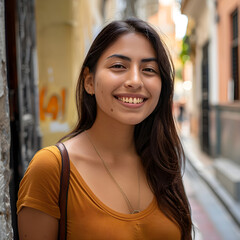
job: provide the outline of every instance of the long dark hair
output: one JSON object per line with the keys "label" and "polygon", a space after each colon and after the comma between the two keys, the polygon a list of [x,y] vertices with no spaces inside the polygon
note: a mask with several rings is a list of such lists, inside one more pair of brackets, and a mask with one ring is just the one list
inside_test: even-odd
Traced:
{"label": "long dark hair", "polygon": [[191,239],[192,222],[189,205],[183,185],[181,172],[184,161],[184,154],[175,126],[172,113],[173,93],[174,69],[171,58],[163,42],[156,31],[150,25],[143,21],[135,18],[130,18],[124,21],[114,21],[107,25],[98,35],[92,44],[83,63],[76,90],[76,99],[78,115],[78,121],[76,127],[68,135],[63,138],[71,138],[88,129],[92,126],[96,118],[96,102],[95,97],[87,93],[84,88],[84,71],[87,66],[90,72],[94,73],[98,60],[105,50],[118,39],[121,35],[134,32],[139,33],[147,38],[156,52],[157,60],[158,65],[162,82],[162,89],[158,103],[154,111],[142,122],[136,125],[134,133],[136,149],[142,161],[147,177],[150,186],[157,200],[159,207],[165,214],[169,218],[178,224],[181,231],[182,239],[186,240]]}

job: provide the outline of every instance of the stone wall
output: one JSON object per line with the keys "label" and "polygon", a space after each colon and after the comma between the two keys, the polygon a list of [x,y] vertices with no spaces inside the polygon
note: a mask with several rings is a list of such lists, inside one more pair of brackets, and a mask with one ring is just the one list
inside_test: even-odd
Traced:
{"label": "stone wall", "polygon": [[9,164],[10,158],[9,154],[10,142],[10,136],[9,115],[8,92],[7,84],[6,67],[5,41],[4,11],[4,0],[0,0],[0,240],[9,240],[13,238],[13,235],[11,223],[11,217],[10,202],[9,189],[10,173]]}

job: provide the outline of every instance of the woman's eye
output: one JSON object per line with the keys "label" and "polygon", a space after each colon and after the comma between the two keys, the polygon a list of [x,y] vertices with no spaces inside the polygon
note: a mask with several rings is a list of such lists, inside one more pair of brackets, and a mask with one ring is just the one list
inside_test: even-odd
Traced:
{"label": "woman's eye", "polygon": [[113,65],[109,68],[120,69],[125,69],[125,67],[121,64],[115,64]]}
{"label": "woman's eye", "polygon": [[144,68],[143,70],[144,72],[157,73],[153,68]]}

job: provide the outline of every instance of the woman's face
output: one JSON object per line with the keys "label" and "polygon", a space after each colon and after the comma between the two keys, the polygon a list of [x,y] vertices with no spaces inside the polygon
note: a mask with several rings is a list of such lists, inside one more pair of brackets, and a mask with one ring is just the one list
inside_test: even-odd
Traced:
{"label": "woman's face", "polygon": [[135,125],[141,122],[151,114],[157,105],[160,96],[161,88],[161,80],[156,58],[155,52],[149,41],[143,36],[137,33],[129,33],[121,36],[108,48],[104,51],[97,64],[95,74],[89,74],[85,79],[85,87],[87,91],[95,94],[97,105],[97,118],[102,117],[112,118],[113,119],[124,124]]}

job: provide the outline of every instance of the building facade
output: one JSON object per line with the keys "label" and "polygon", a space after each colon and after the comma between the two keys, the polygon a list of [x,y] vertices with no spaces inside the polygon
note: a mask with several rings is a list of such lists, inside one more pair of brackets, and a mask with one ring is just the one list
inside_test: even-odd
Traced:
{"label": "building facade", "polygon": [[[217,105],[212,107],[212,120],[216,122],[217,127],[214,139],[216,139],[215,145],[215,149],[213,149],[213,153],[219,154],[226,158],[231,159],[240,166],[240,149],[238,144],[240,140],[240,73],[239,75],[240,63],[239,59],[240,53],[240,39],[239,35],[240,29],[240,19],[239,15],[240,9],[240,0],[234,0],[230,1],[224,0],[216,0],[218,28],[218,60],[219,92],[218,90],[219,101]],[[214,140],[213,143],[214,148]]]}
{"label": "building facade", "polygon": [[224,103],[236,101],[240,100],[240,74],[239,76],[240,63],[239,59],[240,53],[240,39],[239,35],[240,29],[240,19],[239,15],[240,11],[240,0],[233,0],[229,1],[223,0],[216,1],[218,13],[218,50],[220,55],[219,58],[219,102]]}
{"label": "building facade", "polygon": [[191,62],[194,68],[192,75],[194,86],[192,94],[196,97],[197,120],[199,124],[199,129],[198,134],[202,150],[215,159],[215,168],[217,176],[227,190],[234,189],[231,193],[236,200],[240,201],[240,197],[237,191],[240,181],[232,179],[239,179],[238,176],[233,177],[234,171],[230,173],[227,169],[238,169],[236,172],[240,170],[240,150],[239,146],[240,138],[240,89],[239,85],[240,81],[239,71],[240,63],[239,61],[240,51],[239,47],[240,43],[239,35],[240,25],[239,15],[240,7],[240,0],[205,0],[201,1],[197,0],[182,0],[181,7],[182,12],[188,16],[193,24],[189,24],[188,29],[188,33],[191,50],[190,52]]}
{"label": "building facade", "polygon": [[192,78],[193,85],[192,96],[194,106],[192,110],[191,116],[198,127],[194,128],[196,136],[199,136],[202,149],[206,152],[210,154],[211,149],[210,145],[210,125],[209,106],[218,103],[218,76],[217,63],[218,59],[217,44],[217,23],[215,18],[216,14],[216,7],[214,1],[210,0],[205,0],[201,1],[195,0],[184,0],[181,7],[183,13],[189,17],[189,23],[188,30],[190,49],[191,61],[193,65]]}

